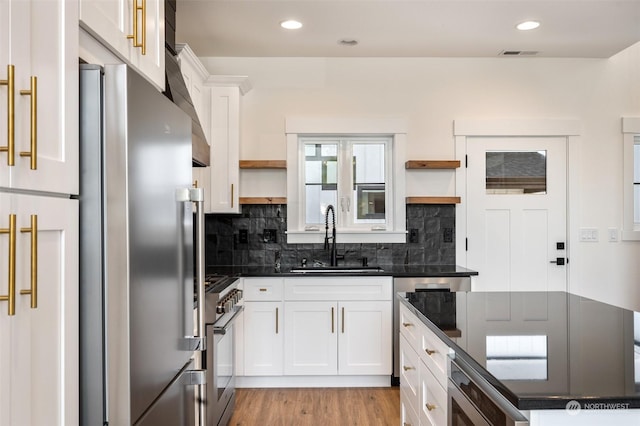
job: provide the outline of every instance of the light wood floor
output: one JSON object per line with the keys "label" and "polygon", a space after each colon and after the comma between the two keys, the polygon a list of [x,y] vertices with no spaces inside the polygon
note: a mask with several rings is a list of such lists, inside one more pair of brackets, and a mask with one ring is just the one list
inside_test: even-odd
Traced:
{"label": "light wood floor", "polygon": [[302,426],[306,425],[315,426],[350,425],[354,426],[383,425],[397,426],[400,422],[400,414],[399,387],[388,388],[304,388],[282,389],[237,389],[235,410],[229,426]]}

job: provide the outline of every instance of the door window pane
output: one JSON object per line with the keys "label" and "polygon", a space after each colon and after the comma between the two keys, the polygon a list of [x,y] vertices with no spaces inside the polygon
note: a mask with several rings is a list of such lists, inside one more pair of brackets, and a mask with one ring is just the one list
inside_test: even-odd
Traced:
{"label": "door window pane", "polygon": [[336,205],[337,197],[337,182],[338,178],[337,163],[337,143],[312,143],[304,145],[305,159],[305,175],[306,223],[311,224],[324,223],[324,215],[327,205],[331,204]]}
{"label": "door window pane", "polygon": [[487,194],[546,194],[546,151],[488,151],[486,154],[486,190]]}
{"label": "door window pane", "polygon": [[355,202],[354,221],[357,223],[385,223],[385,217],[386,191],[385,180],[385,144],[381,143],[353,143],[353,150],[352,158],[353,168],[353,198]]}

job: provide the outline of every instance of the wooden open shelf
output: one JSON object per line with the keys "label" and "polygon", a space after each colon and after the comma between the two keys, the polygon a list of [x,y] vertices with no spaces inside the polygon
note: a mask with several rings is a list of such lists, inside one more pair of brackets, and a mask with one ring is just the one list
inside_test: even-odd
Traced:
{"label": "wooden open shelf", "polygon": [[411,161],[406,161],[405,166],[406,169],[455,169],[460,167],[460,160],[409,160]]}
{"label": "wooden open shelf", "polygon": [[286,169],[286,160],[239,160],[239,168],[242,169]]}
{"label": "wooden open shelf", "polygon": [[240,197],[238,202],[242,205],[251,204],[286,204],[287,202],[286,197]]}
{"label": "wooden open shelf", "polygon": [[406,197],[406,204],[458,204],[461,202],[461,198],[456,196],[432,196],[430,197]]}

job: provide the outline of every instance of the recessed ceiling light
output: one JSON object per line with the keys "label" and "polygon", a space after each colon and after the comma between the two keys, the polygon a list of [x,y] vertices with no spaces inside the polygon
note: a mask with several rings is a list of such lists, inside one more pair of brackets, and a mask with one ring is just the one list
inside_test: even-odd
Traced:
{"label": "recessed ceiling light", "polygon": [[515,27],[519,30],[523,31],[532,30],[537,28],[540,26],[540,22],[536,21],[527,21],[520,23]]}
{"label": "recessed ceiling light", "polygon": [[298,29],[299,29],[303,26],[301,22],[294,20],[288,20],[281,22],[280,25],[283,28],[291,30]]}

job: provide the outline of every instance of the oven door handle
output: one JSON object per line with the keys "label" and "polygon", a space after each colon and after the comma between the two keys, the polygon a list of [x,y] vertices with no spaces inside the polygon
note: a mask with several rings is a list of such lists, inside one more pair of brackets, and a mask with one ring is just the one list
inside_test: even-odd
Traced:
{"label": "oven door handle", "polygon": [[213,328],[213,334],[216,335],[223,335],[227,333],[227,331],[233,324],[244,308],[244,306],[240,305],[236,311],[230,319],[222,326],[214,325]]}

